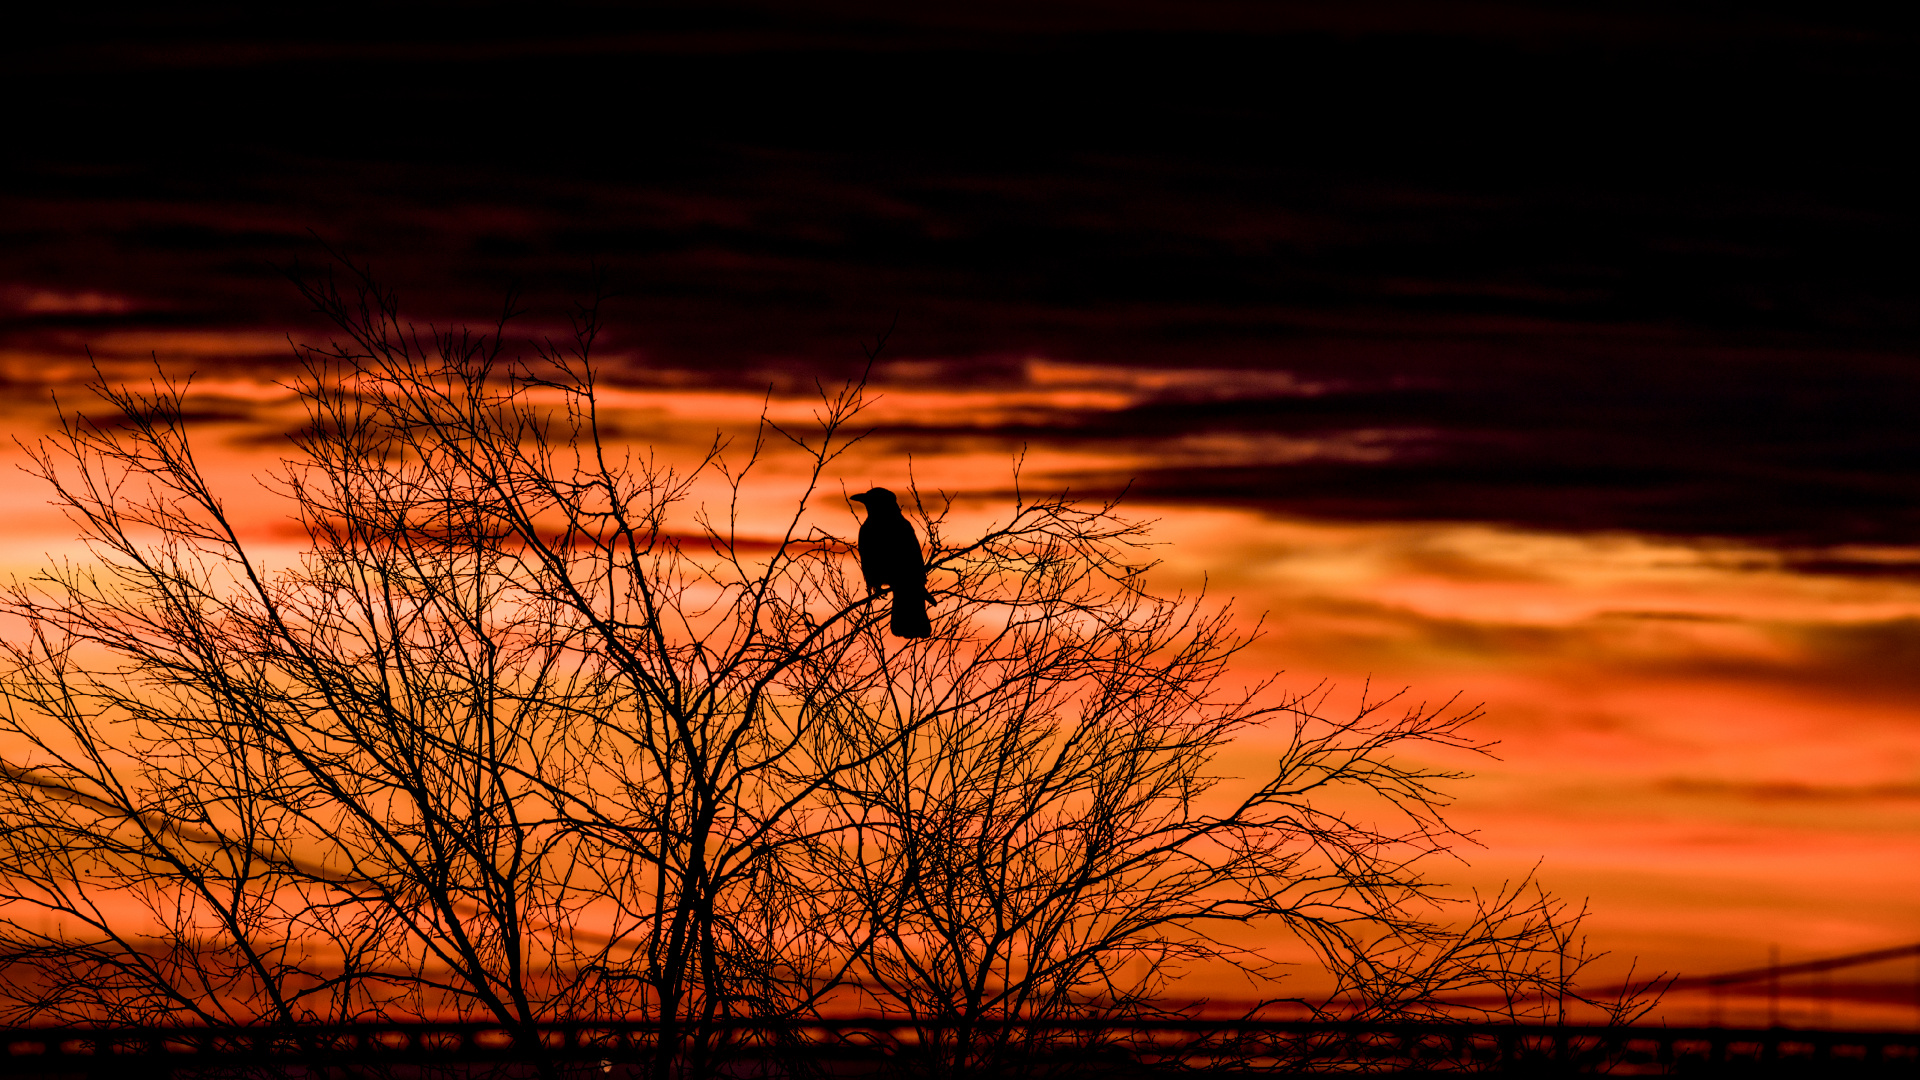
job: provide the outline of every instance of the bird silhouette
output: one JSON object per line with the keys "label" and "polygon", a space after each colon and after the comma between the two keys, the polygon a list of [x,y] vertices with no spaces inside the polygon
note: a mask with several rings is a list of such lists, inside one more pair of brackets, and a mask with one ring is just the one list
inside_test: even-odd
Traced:
{"label": "bird silhouette", "polygon": [[930,638],[931,628],[926,609],[931,599],[925,588],[926,569],[918,537],[901,512],[895,495],[888,489],[876,487],[850,498],[866,506],[868,513],[858,532],[858,550],[863,575],[869,588],[877,591],[882,585],[890,587],[893,595],[890,616],[890,632],[901,638]]}

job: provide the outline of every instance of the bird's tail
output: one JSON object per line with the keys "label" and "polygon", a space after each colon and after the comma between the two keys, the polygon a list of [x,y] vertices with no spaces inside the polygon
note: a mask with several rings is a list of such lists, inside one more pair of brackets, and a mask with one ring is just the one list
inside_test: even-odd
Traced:
{"label": "bird's tail", "polygon": [[927,638],[931,636],[931,627],[927,609],[930,598],[924,589],[906,592],[896,589],[890,612],[890,629],[894,635],[903,638]]}

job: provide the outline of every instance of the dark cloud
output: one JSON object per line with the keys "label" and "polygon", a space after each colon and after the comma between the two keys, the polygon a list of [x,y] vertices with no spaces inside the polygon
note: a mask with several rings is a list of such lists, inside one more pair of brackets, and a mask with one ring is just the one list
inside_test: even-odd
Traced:
{"label": "dark cloud", "polygon": [[[1373,438],[1387,453],[1297,460],[1169,461],[1137,475],[1060,478],[1096,487],[1342,518],[1484,520],[1547,528],[1731,536],[1815,550],[1846,542],[1910,542],[1920,521],[1920,385],[1911,172],[1903,157],[1912,34],[1844,10],[1569,9],[1218,4],[895,7],[825,4],[715,8],[574,6],[531,21],[516,9],[320,7],[296,26],[235,6],[44,13],[49,29],[22,33],[0,82],[20,107],[0,182],[0,350],[68,355],[107,333],[161,329],[316,330],[279,270],[325,259],[321,241],[375,265],[423,319],[488,318],[512,283],[549,316],[601,271],[622,291],[612,345],[644,366],[628,378],[732,382],[847,374],[861,362],[858,344],[900,317],[894,347],[949,382],[1014,384],[1027,356],[1127,367],[1222,370],[1226,393],[1166,395],[1120,413],[1058,413],[993,435],[1153,449],[1193,438]],[[1321,394],[1234,393],[1232,372],[1291,372]]]}
{"label": "dark cloud", "polygon": [[1670,778],[1658,783],[1658,789],[1670,794],[1731,798],[1760,803],[1862,803],[1892,801],[1920,801],[1920,784],[1906,783],[1843,786],[1784,782],[1752,782],[1694,778]]}
{"label": "dark cloud", "polygon": [[[1619,529],[1669,535],[1733,537],[1766,544],[1812,546],[1793,557],[1808,572],[1895,575],[1914,572],[1912,564],[1828,551],[1828,544],[1912,542],[1920,533],[1920,373],[1888,364],[1847,365],[1814,351],[1718,357],[1671,348],[1601,355],[1589,346],[1585,364],[1554,356],[1529,358],[1523,349],[1484,352],[1485,363],[1407,361],[1411,386],[1336,384],[1315,395],[1149,403],[1120,411],[1057,417],[1054,423],[1006,429],[1005,439],[1151,452],[1161,446],[1166,466],[1055,477],[1088,492],[1128,488],[1138,497],[1161,501],[1260,506],[1282,512],[1363,520],[1475,520],[1572,531]],[[1178,461],[1179,442],[1205,435],[1211,448],[1245,444],[1247,459],[1257,458],[1263,437],[1284,437],[1306,447],[1324,441],[1327,451],[1279,461]]]}

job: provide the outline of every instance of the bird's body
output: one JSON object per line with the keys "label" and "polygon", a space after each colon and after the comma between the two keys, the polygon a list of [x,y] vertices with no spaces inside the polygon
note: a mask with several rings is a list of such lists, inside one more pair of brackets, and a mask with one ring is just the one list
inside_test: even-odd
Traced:
{"label": "bird's body", "polygon": [[895,497],[889,489],[875,488],[851,497],[866,506],[869,512],[858,533],[858,549],[863,576],[870,589],[890,588],[893,594],[890,625],[893,635],[905,638],[930,638],[931,628],[926,609],[930,599],[925,587],[926,569],[917,535],[900,511]]}

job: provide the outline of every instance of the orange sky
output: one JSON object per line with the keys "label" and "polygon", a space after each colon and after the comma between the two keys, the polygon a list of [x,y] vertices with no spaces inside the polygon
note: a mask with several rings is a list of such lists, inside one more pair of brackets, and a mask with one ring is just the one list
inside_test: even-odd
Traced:
{"label": "orange sky", "polygon": [[[1484,845],[1450,873],[1463,886],[1487,886],[1533,868],[1554,891],[1590,902],[1592,944],[1613,953],[1594,977],[1614,978],[1636,957],[1641,970],[1694,973],[1762,965],[1775,945],[1786,962],[1901,943],[1920,936],[1920,680],[1898,644],[1920,612],[1920,582],[1910,575],[1832,576],[1802,571],[1767,549],[1606,533],[1571,534],[1462,523],[1326,523],[1234,508],[1138,502],[1132,513],[1158,519],[1159,586],[1231,597],[1248,620],[1265,613],[1267,635],[1242,663],[1249,679],[1279,669],[1292,690],[1328,681],[1335,709],[1365,686],[1486,703],[1480,736],[1498,741],[1497,759],[1466,762],[1475,778],[1458,786],[1454,818]],[[291,425],[284,392],[244,373],[205,381],[200,401],[237,418],[197,426],[203,454],[274,557],[293,556],[273,502],[252,497],[252,479],[282,452],[272,435]],[[1123,407],[1155,373],[1064,369],[1035,360],[1027,385],[1009,393],[963,390],[944,395],[880,380],[867,419],[884,431],[950,414],[981,418],[1069,403],[1078,410]],[[613,392],[614,420],[632,441],[687,455],[720,430],[739,431],[759,413],[765,397],[714,389]],[[956,524],[991,515],[1010,480],[1016,446],[984,434],[911,459],[918,485],[957,496]],[[16,574],[71,551],[68,528],[44,503],[36,482],[9,468],[0,478],[9,518],[0,540],[0,565]],[[904,448],[884,433],[859,447],[835,474],[848,490],[907,485]],[[774,456],[745,507],[747,531],[772,526],[791,493],[789,463]],[[1085,470],[1097,451],[1031,450],[1022,467],[1029,490]],[[47,429],[51,409],[15,398],[6,419],[24,439]],[[170,369],[216,360],[221,341],[168,342]],[[814,500],[820,521],[850,532],[854,521],[836,489]],[[1879,547],[1851,554],[1897,567],[1920,560],[1920,548]],[[813,407],[805,398],[773,398],[774,417],[802,423]],[[1139,454],[1246,454],[1245,447],[1146,447]],[[1672,1019],[1698,1018],[1700,995],[1676,995]],[[1900,1004],[1847,1013],[1904,1024]],[[1873,977],[1902,982],[1904,967]]]}
{"label": "orange sky", "polygon": [[[1589,903],[1605,970],[1712,972],[1920,940],[1920,305],[1911,161],[1912,30],[1861,5],[1559,7],[1511,2],[875,4],[834,0],[528,6],[509,20],[431,7],[317,27],[305,10],[185,1],[164,6],[38,5],[0,40],[0,87],[17,106],[0,166],[0,424],[30,442],[99,362],[115,377],[195,372],[203,450],[274,555],[292,558],[292,533],[250,486],[295,421],[283,389],[289,339],[314,340],[321,324],[286,272],[368,264],[423,321],[490,323],[509,289],[524,288],[522,333],[565,335],[568,306],[607,287],[606,388],[621,437],[679,455],[760,415],[804,421],[812,385],[862,369],[861,344],[896,326],[875,375],[874,436],[844,463],[845,489],[918,484],[955,494],[957,522],[989,515],[1024,452],[1024,484],[1110,494],[1129,484],[1131,512],[1158,520],[1164,589],[1208,589],[1267,626],[1246,667],[1351,702],[1364,684],[1486,704],[1482,735],[1501,744],[1458,791],[1454,820],[1479,838],[1461,888],[1526,873]],[[29,478],[0,467],[0,572],[21,573],[70,552],[68,529]],[[1905,962],[1844,974],[1884,984],[1860,1022],[1920,1023]],[[782,510],[793,468],[775,456],[748,523]],[[811,509],[843,532],[855,521],[835,489]],[[1709,1003],[1675,998],[1673,1019],[1701,1019]]]}

